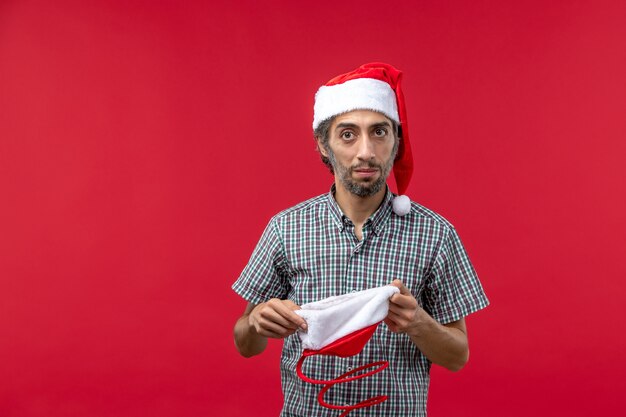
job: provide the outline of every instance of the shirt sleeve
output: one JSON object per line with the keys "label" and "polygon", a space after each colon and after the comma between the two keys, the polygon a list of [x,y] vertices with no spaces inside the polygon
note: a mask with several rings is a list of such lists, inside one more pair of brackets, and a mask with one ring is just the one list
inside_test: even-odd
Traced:
{"label": "shirt sleeve", "polygon": [[489,303],[481,284],[458,235],[454,228],[450,228],[448,233],[440,247],[427,281],[423,307],[438,322],[444,324],[458,320],[474,312],[486,307]]}
{"label": "shirt sleeve", "polygon": [[289,290],[288,269],[283,245],[280,238],[279,229],[276,221],[272,219],[265,230],[243,271],[232,287],[235,292],[251,303],[256,304],[267,301],[272,298],[286,299]]}

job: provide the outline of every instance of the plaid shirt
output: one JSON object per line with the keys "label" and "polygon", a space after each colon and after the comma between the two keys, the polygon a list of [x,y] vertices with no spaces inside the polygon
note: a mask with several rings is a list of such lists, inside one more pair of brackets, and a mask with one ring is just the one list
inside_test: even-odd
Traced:
{"label": "plaid shirt", "polygon": [[[362,241],[357,240],[352,222],[342,213],[334,198],[334,187],[330,193],[313,198],[280,213],[270,220],[249,262],[232,288],[253,305],[274,298],[289,299],[299,305],[328,297],[389,284],[394,279],[400,279],[433,318],[443,324],[458,320],[488,304],[480,283],[455,230],[444,218],[414,202],[409,214],[399,217],[392,212],[391,202],[395,195],[388,191],[382,205],[364,224]],[[331,356],[314,356],[304,361],[303,374],[315,379],[332,379],[360,365],[382,360],[389,360],[389,368],[367,378],[336,385],[325,394],[325,400],[332,404],[354,404],[376,395],[388,395],[389,399],[381,404],[351,412],[356,416],[425,416],[431,362],[417,349],[406,334],[394,334],[382,323],[360,354],[346,358]],[[304,382],[296,375],[296,364],[303,351],[297,334],[284,339],[281,364],[284,404],[281,416],[336,416],[341,412],[321,407],[316,399],[322,386]]]}

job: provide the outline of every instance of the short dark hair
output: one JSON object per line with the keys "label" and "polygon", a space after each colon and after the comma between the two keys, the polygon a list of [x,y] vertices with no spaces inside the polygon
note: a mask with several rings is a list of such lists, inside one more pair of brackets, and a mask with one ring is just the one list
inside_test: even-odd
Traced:
{"label": "short dark hair", "polygon": [[[320,143],[324,148],[324,149],[329,150],[330,127],[335,119],[338,115],[336,115],[322,121],[313,132],[314,138],[317,142],[318,139]],[[400,140],[402,136],[401,126],[393,120],[389,119],[392,125],[392,129],[394,133],[394,137],[396,140]],[[325,166],[330,170],[331,174],[335,174],[331,163],[329,159],[320,152],[320,157]]]}

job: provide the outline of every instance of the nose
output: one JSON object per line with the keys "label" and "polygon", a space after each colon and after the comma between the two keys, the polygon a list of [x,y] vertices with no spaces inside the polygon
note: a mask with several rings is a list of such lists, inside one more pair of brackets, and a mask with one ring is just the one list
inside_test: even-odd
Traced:
{"label": "nose", "polygon": [[368,135],[363,135],[360,140],[358,145],[358,149],[357,158],[361,160],[370,160],[375,157],[374,149],[374,145],[372,141]]}

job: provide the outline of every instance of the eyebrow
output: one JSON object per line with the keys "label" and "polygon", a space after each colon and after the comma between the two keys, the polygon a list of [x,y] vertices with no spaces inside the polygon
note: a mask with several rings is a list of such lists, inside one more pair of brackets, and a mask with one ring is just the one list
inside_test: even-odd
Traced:
{"label": "eyebrow", "polygon": [[[343,122],[336,125],[335,130],[338,130],[344,128],[356,128],[360,127],[356,124],[347,122]],[[386,127],[391,128],[391,124],[387,121],[382,121],[382,122],[372,124],[372,125],[368,126],[368,129],[370,129],[382,127]]]}

